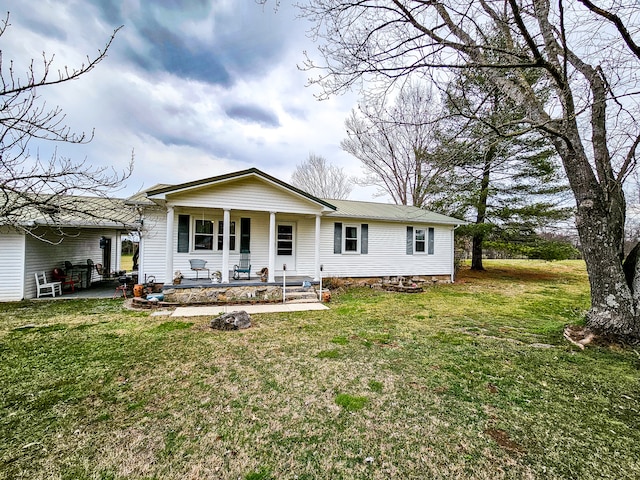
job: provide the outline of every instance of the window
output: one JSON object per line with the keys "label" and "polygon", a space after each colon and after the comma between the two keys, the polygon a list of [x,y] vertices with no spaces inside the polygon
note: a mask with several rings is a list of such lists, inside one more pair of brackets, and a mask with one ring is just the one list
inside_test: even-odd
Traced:
{"label": "window", "polygon": [[[235,221],[231,221],[230,224],[229,248],[232,252],[236,250],[236,236]],[[218,222],[217,247],[218,252],[223,250],[224,226],[224,222]]]}
{"label": "window", "polygon": [[352,253],[368,254],[369,224],[352,225],[344,225],[340,222],[334,222],[334,254]]}
{"label": "window", "polygon": [[345,225],[344,230],[344,252],[358,253],[359,249],[358,250],[359,227],[354,225]]}
{"label": "window", "polygon": [[412,226],[407,226],[406,231],[406,255],[412,255],[416,253],[422,254],[426,253],[430,255],[434,255],[435,231],[433,227],[426,228],[415,228]]}
{"label": "window", "polygon": [[209,220],[195,220],[194,250],[213,250],[213,222]]}
{"label": "window", "polygon": [[277,227],[277,255],[282,256],[289,256],[293,255],[293,225],[279,224]]}
{"label": "window", "polygon": [[426,253],[426,229],[415,228],[415,240],[414,251],[417,253]]}

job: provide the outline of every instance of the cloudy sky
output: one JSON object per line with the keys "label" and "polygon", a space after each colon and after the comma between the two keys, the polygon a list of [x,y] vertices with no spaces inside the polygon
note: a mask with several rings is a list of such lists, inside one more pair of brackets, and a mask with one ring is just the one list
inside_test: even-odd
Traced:
{"label": "cloudy sky", "polygon": [[[360,173],[359,161],[341,151],[339,144],[345,134],[344,121],[358,99],[355,94],[317,102],[315,87],[305,87],[308,73],[298,71],[306,50],[313,56],[316,48],[305,35],[310,25],[296,16],[296,10],[284,0],[276,12],[273,1],[263,8],[253,0],[50,0],[32,2],[10,0],[10,27],[0,39],[4,65],[13,59],[17,72],[26,71],[29,60],[55,54],[54,68],[77,66],[104,46],[114,29],[122,26],[105,60],[79,80],[39,91],[49,106],[59,105],[67,115],[66,122],[74,131],[95,131],[95,139],[88,145],[57,145],[57,154],[97,165],[111,165],[121,170],[135,151],[135,172],[118,196],[126,196],[159,183],[176,183],[256,167],[287,182],[296,165],[305,161],[311,151],[355,176]],[[356,187],[350,198],[370,201],[373,190]],[[39,147],[41,157],[50,154],[51,145]]]}

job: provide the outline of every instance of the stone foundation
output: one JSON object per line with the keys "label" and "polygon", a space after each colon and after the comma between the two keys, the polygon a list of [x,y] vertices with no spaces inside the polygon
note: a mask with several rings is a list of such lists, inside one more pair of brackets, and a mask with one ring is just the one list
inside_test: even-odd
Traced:
{"label": "stone foundation", "polygon": [[181,304],[206,304],[247,303],[264,303],[282,301],[282,287],[273,285],[250,285],[246,286],[220,286],[168,287],[163,290],[165,302]]}
{"label": "stone foundation", "polygon": [[413,275],[415,276],[408,275],[406,276],[390,276],[380,277],[358,278],[345,278],[341,279],[345,286],[368,286],[374,288],[379,287],[383,287],[390,284],[395,285],[399,284],[401,282],[405,285],[411,285],[415,283],[418,286],[426,286],[431,284],[446,283],[451,283],[451,279],[450,275],[433,275],[423,276]]}

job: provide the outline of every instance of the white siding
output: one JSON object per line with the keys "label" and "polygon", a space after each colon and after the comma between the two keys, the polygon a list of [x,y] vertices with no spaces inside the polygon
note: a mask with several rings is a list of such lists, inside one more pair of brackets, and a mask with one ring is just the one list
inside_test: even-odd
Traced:
{"label": "white siding", "polygon": [[[139,260],[139,281],[144,283],[149,276],[154,276],[157,282],[167,282],[168,280],[164,278],[165,274],[166,236],[166,211],[156,209],[156,210],[145,212],[144,229],[141,236]],[[177,225],[174,230],[177,236]]]}
{"label": "white siding", "polygon": [[18,232],[7,228],[0,227],[0,270],[2,273],[2,279],[0,282],[0,301],[14,301],[21,300],[24,296],[24,280],[25,252],[25,238],[24,234]]}
{"label": "white siding", "polygon": [[[332,218],[322,220],[321,239],[321,262],[324,266],[323,276],[352,277],[414,275],[450,275],[452,271],[452,244],[451,240],[453,233],[452,226],[407,224],[401,223],[358,221],[351,219],[342,219]],[[368,254],[354,254],[348,253],[334,254],[334,222],[340,222],[344,224],[368,223]],[[410,255],[406,254],[406,232],[407,226],[434,227],[434,254],[430,255],[422,253]]]}
{"label": "white siding", "polygon": [[[334,218],[323,218],[321,224],[321,240],[320,263],[324,265],[323,276],[357,277],[411,275],[452,275],[452,226],[400,223]],[[288,269],[288,274],[313,277],[315,273],[315,215],[276,214],[276,222],[290,222],[295,224],[295,270]],[[251,277],[255,278],[257,271],[268,265],[269,241],[269,214],[265,212],[231,211],[231,220],[237,222],[237,250],[230,254],[230,271],[239,258],[239,233],[240,218],[251,218]],[[176,208],[174,221],[173,256],[173,270],[179,270],[188,278],[195,278],[195,273],[190,270],[189,259],[199,258],[207,261],[207,267],[213,272],[222,268],[222,252],[212,251],[191,251],[187,253],[177,253],[177,224],[179,215],[188,213],[191,217],[191,230],[193,230],[193,218],[202,218],[220,222],[222,216],[219,210],[184,208]],[[153,230],[143,238],[143,256],[144,274],[155,275],[157,280],[164,282],[165,260],[165,250],[166,214],[162,213],[156,218]],[[333,254],[334,221],[350,224],[368,223],[368,254]],[[406,232],[407,226],[425,228],[434,227],[434,254],[418,253],[406,255]],[[276,264],[276,275],[282,275],[282,265]],[[193,245],[193,235],[189,243]]]}
{"label": "white siding", "polygon": [[186,192],[169,195],[166,200],[173,204],[188,207],[223,208],[234,210],[246,210],[268,212],[272,211],[281,212],[288,212],[302,214],[313,214],[321,211],[322,207],[310,200],[256,178],[246,178],[204,187]]}
{"label": "white siding", "polygon": [[[53,269],[57,267],[64,269],[64,262],[69,261],[74,264],[86,264],[87,259],[91,259],[96,263],[103,263],[103,252],[99,244],[101,236],[112,239],[111,258],[112,271],[118,264],[116,243],[120,238],[118,232],[114,230],[92,229],[83,229],[81,230],[67,231],[63,241],[58,244],[52,244],[29,236],[25,237],[25,257],[24,298],[36,298],[35,272],[45,271],[49,279]],[[91,275],[95,282],[98,273],[94,270]],[[51,236],[52,241],[57,237]]]}

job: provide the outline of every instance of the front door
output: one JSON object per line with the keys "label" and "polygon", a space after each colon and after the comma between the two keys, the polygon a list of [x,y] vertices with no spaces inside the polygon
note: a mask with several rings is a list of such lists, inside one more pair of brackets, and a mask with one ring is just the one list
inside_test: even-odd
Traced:
{"label": "front door", "polygon": [[295,261],[295,224],[291,223],[279,223],[277,226],[276,251],[276,271],[281,271],[285,263],[287,267],[287,272],[294,272],[296,268]]}

